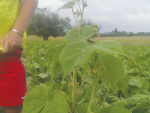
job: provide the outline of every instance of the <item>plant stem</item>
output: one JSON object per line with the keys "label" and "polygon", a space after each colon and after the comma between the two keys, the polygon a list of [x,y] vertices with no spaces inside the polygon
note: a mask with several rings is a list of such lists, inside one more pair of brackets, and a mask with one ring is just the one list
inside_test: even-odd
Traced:
{"label": "plant stem", "polygon": [[98,76],[96,83],[98,83],[98,79],[99,80],[105,76],[101,76],[102,70],[101,70]]}
{"label": "plant stem", "polygon": [[81,8],[79,2],[77,2],[79,7],[81,13]]}
{"label": "plant stem", "polygon": [[[63,76],[61,84],[62,84],[61,87],[62,90],[63,86],[65,79],[64,81],[64,76]],[[52,77],[51,80],[53,80]]]}
{"label": "plant stem", "polygon": [[104,103],[109,92],[110,87],[110,83],[109,86],[107,90],[107,92],[103,101],[102,105],[104,108]]}
{"label": "plant stem", "polygon": [[79,22],[78,17],[77,15],[77,28],[80,29],[78,22]]}
{"label": "plant stem", "polygon": [[72,107],[72,113],[75,113],[75,108],[76,94],[76,68],[74,66],[73,71],[73,86],[72,99],[73,100]]}
{"label": "plant stem", "polygon": [[71,79],[72,81],[73,79],[71,73],[69,74]]}
{"label": "plant stem", "polygon": [[73,7],[72,9],[72,11],[75,21],[76,21],[77,29],[79,27],[78,24],[78,22],[73,11]]}
{"label": "plant stem", "polygon": [[95,87],[95,74],[93,74],[93,81],[92,88],[92,92],[90,100],[89,105],[87,109],[87,113],[90,113],[90,111],[93,99],[94,95]]}
{"label": "plant stem", "polygon": [[70,107],[68,103],[67,104],[66,102],[69,113],[72,113],[70,109]]}
{"label": "plant stem", "polygon": [[83,7],[81,16],[80,27],[81,28],[82,21],[83,19],[84,9],[83,0],[82,1],[82,3]]}

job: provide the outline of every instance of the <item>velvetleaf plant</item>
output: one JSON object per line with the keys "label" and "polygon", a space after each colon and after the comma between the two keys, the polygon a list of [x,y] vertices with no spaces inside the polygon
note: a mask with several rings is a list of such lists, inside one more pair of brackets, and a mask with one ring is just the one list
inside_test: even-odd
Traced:
{"label": "velvetleaf plant", "polygon": [[[117,84],[119,80],[124,78],[124,70],[121,63],[118,59],[113,56],[117,54],[123,55],[127,56],[126,55],[122,49],[120,43],[116,41],[110,41],[110,40],[98,42],[94,45],[91,45],[86,42],[87,39],[93,36],[93,26],[96,26],[95,28],[97,28],[97,26],[96,25],[90,26],[84,26],[82,29],[81,26],[84,12],[84,8],[87,7],[87,1],[83,0],[72,0],[67,3],[60,8],[58,9],[67,9],[71,8],[75,19],[76,20],[77,28],[75,28],[69,31],[66,35],[67,44],[62,51],[59,58],[64,74],[66,77],[69,73],[73,73],[73,77],[72,83],[73,81],[72,100],[72,113],[75,113],[76,99],[76,92],[77,94],[76,87],[76,78],[77,70],[76,70],[79,66],[88,62],[90,62],[91,66],[90,70],[93,77],[91,98],[86,112],[88,113],[92,112],[91,107],[94,95],[96,82],[96,78],[98,79],[101,77],[97,77],[104,75],[104,79],[103,77],[104,82],[108,88],[108,91],[110,87],[116,94],[118,90]],[[80,9],[75,12],[73,12],[73,8],[75,4],[79,5]],[[82,11],[80,5],[80,4],[82,4]],[[79,17],[81,17],[80,21],[79,22]],[[99,65],[100,69],[97,69]],[[96,59],[96,55],[98,56]]]}

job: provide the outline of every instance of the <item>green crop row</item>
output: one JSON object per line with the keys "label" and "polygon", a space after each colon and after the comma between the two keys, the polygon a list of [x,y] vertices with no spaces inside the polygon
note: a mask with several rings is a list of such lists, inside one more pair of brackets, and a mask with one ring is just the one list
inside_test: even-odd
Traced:
{"label": "green crop row", "polygon": [[[122,90],[119,90],[116,94],[112,89],[108,89],[106,85],[104,84],[103,79],[100,79],[96,85],[93,102],[91,108],[94,113],[97,111],[103,109],[98,113],[104,113],[111,109],[125,110],[125,108],[129,110],[133,113],[149,113],[149,93],[150,89],[149,85],[150,77],[150,69],[149,71],[150,63],[150,47],[124,47],[123,49],[128,56],[128,57],[113,55],[120,60],[122,65],[124,69],[125,76],[120,82],[125,83],[121,86]],[[42,41],[28,41],[25,47],[24,46],[23,56],[22,60],[25,65],[27,74],[27,81],[29,92],[35,92],[36,87],[40,86],[39,88],[44,85],[50,84],[55,89],[62,92],[62,94],[67,95],[65,99],[68,101],[68,106],[71,106],[72,100],[72,79],[69,75],[63,78],[63,72],[59,65],[54,69],[53,68],[54,63],[56,58],[55,54],[59,53],[66,44],[67,43],[55,43]],[[92,88],[92,77],[88,74],[90,69],[89,65],[85,66],[81,66],[78,70],[79,70],[77,75],[76,84],[76,90],[80,89],[79,93],[76,100],[76,112],[85,112],[89,102],[91,94]],[[81,89],[80,85],[85,86],[86,89]],[[119,81],[117,84],[120,84]],[[56,94],[59,92],[55,92]],[[28,100],[31,101],[33,100]]]}

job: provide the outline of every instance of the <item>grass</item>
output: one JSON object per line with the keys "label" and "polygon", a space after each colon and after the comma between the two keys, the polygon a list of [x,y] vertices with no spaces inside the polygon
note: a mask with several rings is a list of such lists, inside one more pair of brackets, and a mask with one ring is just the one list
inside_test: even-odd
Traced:
{"label": "grass", "polygon": [[49,37],[49,41],[54,42],[66,42],[65,37],[59,36],[61,37],[55,37],[57,38],[51,37]]}
{"label": "grass", "polygon": [[92,38],[91,40],[95,41],[93,42],[108,40],[115,40],[119,41],[122,45],[123,46],[133,47],[140,46],[150,46],[150,36],[134,36],[132,37],[100,37]]}
{"label": "grass", "polygon": [[[115,40],[119,41],[122,45],[123,46],[131,47],[142,46],[150,46],[150,36],[134,36],[132,37],[99,37],[91,38],[91,40],[95,42],[99,41],[110,40]],[[48,38],[50,42],[66,42],[65,37],[61,37],[62,36],[58,37],[55,37],[57,38],[51,37]],[[41,37],[33,36],[29,36],[28,35],[27,40],[36,40],[43,41],[43,38]]]}
{"label": "grass", "polygon": [[30,35],[32,36],[28,36],[27,39],[28,40],[32,40],[43,41],[43,38],[41,37],[39,37],[35,35]]}

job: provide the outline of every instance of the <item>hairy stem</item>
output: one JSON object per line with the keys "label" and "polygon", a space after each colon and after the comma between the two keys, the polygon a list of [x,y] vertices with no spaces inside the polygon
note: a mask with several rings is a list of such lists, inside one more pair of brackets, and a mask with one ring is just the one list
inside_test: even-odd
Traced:
{"label": "hairy stem", "polygon": [[72,113],[75,113],[75,108],[76,94],[76,68],[74,66],[73,71],[73,86],[72,99],[73,100],[72,107]]}
{"label": "hairy stem", "polygon": [[73,13],[73,9],[72,7],[72,12],[75,20],[76,22],[77,28],[79,28],[78,21],[75,16],[74,11]]}
{"label": "hairy stem", "polygon": [[80,27],[81,28],[83,18],[84,8],[84,6],[82,12],[81,16]]}
{"label": "hairy stem", "polygon": [[[81,29],[81,26],[83,18],[84,10],[84,5],[82,11],[81,16],[80,27]],[[83,4],[83,0],[82,1],[82,6]]]}

